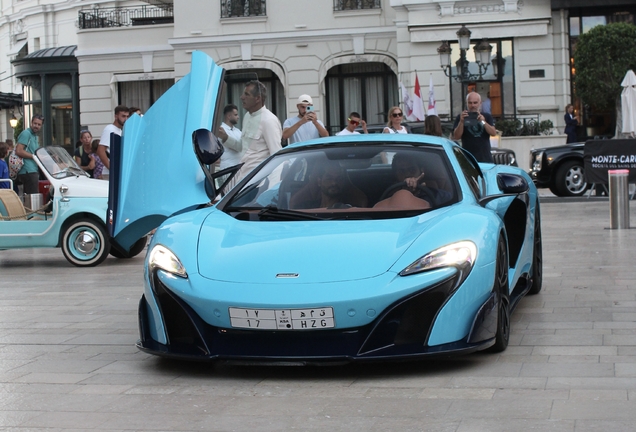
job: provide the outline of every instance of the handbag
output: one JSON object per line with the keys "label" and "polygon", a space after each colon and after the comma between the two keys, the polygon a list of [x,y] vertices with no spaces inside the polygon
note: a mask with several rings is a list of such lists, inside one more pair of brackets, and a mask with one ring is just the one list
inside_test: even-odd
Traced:
{"label": "handbag", "polygon": [[16,155],[15,150],[13,150],[10,155],[8,161],[10,178],[14,180],[16,179],[19,172],[22,168],[24,164],[24,159]]}

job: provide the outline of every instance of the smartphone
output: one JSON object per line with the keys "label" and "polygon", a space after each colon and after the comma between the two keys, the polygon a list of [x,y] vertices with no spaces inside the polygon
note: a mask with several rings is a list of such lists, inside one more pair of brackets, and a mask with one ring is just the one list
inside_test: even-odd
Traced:
{"label": "smartphone", "polygon": [[310,105],[309,104],[306,108],[306,111],[309,112],[314,112],[314,106]]}
{"label": "smartphone", "polygon": [[477,119],[477,118],[479,114],[478,112],[468,112],[468,118],[471,119]]}

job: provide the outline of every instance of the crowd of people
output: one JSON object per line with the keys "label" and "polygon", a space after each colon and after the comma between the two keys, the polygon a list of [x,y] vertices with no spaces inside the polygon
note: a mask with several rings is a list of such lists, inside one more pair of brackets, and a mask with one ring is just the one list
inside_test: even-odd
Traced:
{"label": "crowd of people", "polygon": [[[239,128],[239,113],[237,105],[229,104],[224,109],[222,123],[216,134],[226,149],[220,161],[219,170],[243,163],[233,182],[238,181],[261,162],[285,145],[330,135],[315,111],[312,96],[304,94],[297,99],[297,114],[282,122],[266,107],[267,89],[260,81],[249,81],[240,97],[242,107],[247,111]],[[105,127],[99,139],[94,139],[90,131],[82,130],[74,154],[75,160],[91,177],[108,180],[110,165],[110,142],[111,134],[121,135],[126,120],[135,113],[142,115],[139,108],[120,105],[114,108],[114,122]],[[493,162],[490,150],[490,136],[496,135],[492,114],[483,110],[480,94],[471,91],[466,98],[467,109],[457,116],[454,123],[452,138],[462,141],[462,145],[481,162]],[[21,184],[25,194],[37,193],[39,180],[38,169],[32,155],[40,145],[38,135],[45,118],[38,114],[32,117],[30,125],[18,136],[14,154],[25,161],[14,182],[14,190]],[[405,134],[409,131],[403,123],[404,113],[400,107],[395,106],[388,110],[387,124],[382,133],[393,134]],[[362,133],[368,133],[367,124],[355,110],[348,115],[346,127],[335,135],[361,134],[357,129],[361,127]],[[0,179],[9,178],[7,160],[13,150],[8,143],[0,143]],[[442,129],[439,117],[431,115],[425,118],[425,134],[442,136]],[[0,188],[9,188],[9,182],[0,181]]]}

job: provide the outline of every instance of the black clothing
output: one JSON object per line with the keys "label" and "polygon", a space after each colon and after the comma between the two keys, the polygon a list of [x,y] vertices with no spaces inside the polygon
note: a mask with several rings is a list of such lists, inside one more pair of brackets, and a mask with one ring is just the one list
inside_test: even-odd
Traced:
{"label": "black clothing", "polygon": [[[484,125],[479,120],[467,118],[464,119],[464,126],[463,133],[461,137],[462,147],[468,151],[480,162],[486,162],[493,163],[493,159],[491,154],[490,135],[485,129]],[[481,112],[486,122],[492,126],[494,126],[494,120],[491,114]],[[454,123],[453,129],[456,129],[461,119],[461,114],[459,114]]]}

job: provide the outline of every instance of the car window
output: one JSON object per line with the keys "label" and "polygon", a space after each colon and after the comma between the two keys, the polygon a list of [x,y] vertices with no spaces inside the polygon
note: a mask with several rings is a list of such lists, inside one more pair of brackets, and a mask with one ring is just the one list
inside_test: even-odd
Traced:
{"label": "car window", "polygon": [[279,153],[244,183],[233,190],[218,207],[225,211],[252,220],[244,212],[255,212],[265,209],[270,213],[288,211],[285,216],[291,218],[290,212],[310,214],[319,218],[388,218],[409,216],[449,205],[457,201],[457,182],[446,154],[440,146],[393,145],[317,146],[289,149]]}
{"label": "car window", "polygon": [[454,151],[463,173],[468,183],[471,190],[477,199],[482,197],[481,187],[483,184],[483,175],[477,163],[474,158],[466,154],[465,150],[460,147],[454,147],[453,151]]}

